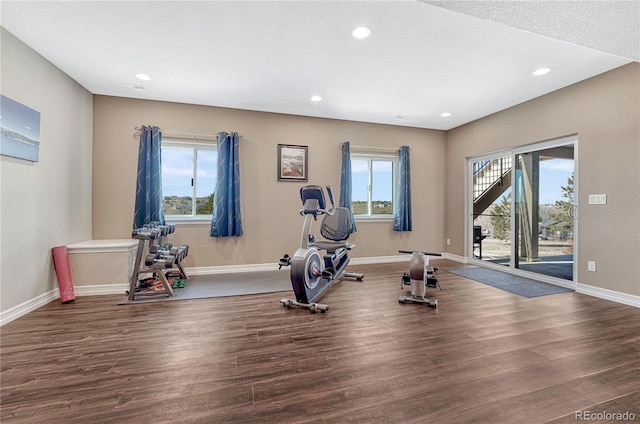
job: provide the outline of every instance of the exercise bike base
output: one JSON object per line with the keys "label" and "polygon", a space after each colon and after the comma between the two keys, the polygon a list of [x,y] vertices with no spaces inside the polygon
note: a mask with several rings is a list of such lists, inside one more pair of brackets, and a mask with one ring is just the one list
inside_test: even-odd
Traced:
{"label": "exercise bike base", "polygon": [[284,306],[282,307],[290,308],[294,306],[302,308],[307,308],[312,314],[318,311],[322,313],[326,313],[329,309],[329,305],[325,304],[315,303],[313,302],[308,304],[296,301],[292,299],[282,298],[279,302]]}
{"label": "exercise bike base", "polygon": [[362,281],[364,277],[364,274],[360,273],[349,272],[345,272],[342,277],[351,278],[357,279],[355,280],[357,281]]}
{"label": "exercise bike base", "polygon": [[400,296],[398,300],[400,304],[401,303],[417,303],[424,304],[431,307],[437,308],[437,299],[432,299],[410,296]]}

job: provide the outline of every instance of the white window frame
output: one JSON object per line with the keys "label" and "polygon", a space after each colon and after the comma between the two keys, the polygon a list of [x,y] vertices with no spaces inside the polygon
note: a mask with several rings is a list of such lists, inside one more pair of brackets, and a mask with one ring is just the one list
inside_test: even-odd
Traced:
{"label": "white window frame", "polygon": [[[194,222],[211,221],[212,217],[212,214],[196,214],[197,208],[196,204],[197,180],[197,154],[199,150],[217,151],[217,144],[214,142],[199,142],[185,141],[173,139],[166,139],[161,141],[161,149],[167,148],[191,148],[193,152],[192,160],[193,165],[192,172],[192,191],[191,195],[192,201],[192,213],[189,215],[169,215],[165,214],[165,221],[175,222],[178,221],[187,222],[191,221]],[[164,194],[163,192],[163,203],[164,201]]]}
{"label": "white window frame", "polygon": [[[394,219],[397,205],[395,200],[396,196],[398,176],[399,160],[398,154],[390,154],[351,153],[351,161],[358,160],[365,160],[369,162],[368,171],[368,194],[367,198],[368,206],[368,214],[358,214],[354,213],[354,217],[356,221],[376,220],[377,219],[390,220]],[[392,213],[388,214],[380,214],[372,213],[372,190],[373,168],[372,161],[392,162],[392,179],[391,183],[392,191]]]}

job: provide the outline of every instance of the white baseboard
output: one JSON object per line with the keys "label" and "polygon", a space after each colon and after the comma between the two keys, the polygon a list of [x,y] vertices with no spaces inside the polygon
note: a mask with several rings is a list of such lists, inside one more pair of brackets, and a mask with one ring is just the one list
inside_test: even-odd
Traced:
{"label": "white baseboard", "polygon": [[576,288],[576,292],[623,304],[640,308],[640,296],[623,293],[611,290],[578,283]]}
{"label": "white baseboard", "polygon": [[[60,298],[60,293],[58,288],[52,290],[20,304],[5,311],[0,312],[0,327],[45,305]],[[124,295],[128,287],[128,283],[118,283],[114,284],[91,285],[83,286],[74,286],[74,294],[77,296],[90,296],[97,295],[120,294]]]}
{"label": "white baseboard", "polygon": [[74,292],[76,296],[91,296],[98,295],[125,294],[128,289],[128,283],[115,283],[113,284],[90,285],[76,286],[74,288]]}
{"label": "white baseboard", "polygon": [[442,256],[443,259],[447,259],[466,264],[466,263],[470,263],[467,257],[456,255],[449,253],[443,253]]}
{"label": "white baseboard", "polygon": [[55,300],[60,298],[59,289],[52,290],[20,304],[5,311],[0,312],[0,326],[2,326],[43,306]]}
{"label": "white baseboard", "polygon": [[410,255],[404,254],[402,255],[382,256],[374,257],[370,257],[354,258],[350,259],[350,264],[353,265],[376,264],[381,263],[390,263],[405,262],[409,262],[410,258]]}

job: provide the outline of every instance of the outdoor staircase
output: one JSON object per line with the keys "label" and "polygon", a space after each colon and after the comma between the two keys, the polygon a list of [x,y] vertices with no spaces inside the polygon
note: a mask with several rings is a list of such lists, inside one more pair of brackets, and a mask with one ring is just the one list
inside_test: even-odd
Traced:
{"label": "outdoor staircase", "polygon": [[511,156],[503,157],[474,163],[473,176],[473,197],[474,201],[473,210],[474,219],[477,217],[500,197],[511,185],[512,167],[512,161]]}

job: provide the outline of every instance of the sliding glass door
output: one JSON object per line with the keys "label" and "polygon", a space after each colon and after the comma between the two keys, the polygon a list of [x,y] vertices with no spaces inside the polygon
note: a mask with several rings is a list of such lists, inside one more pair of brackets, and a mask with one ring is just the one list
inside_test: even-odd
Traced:
{"label": "sliding glass door", "polygon": [[566,145],[552,148],[516,154],[515,209],[515,245],[518,253],[513,257],[515,268],[573,281],[573,257],[574,223],[576,206],[574,200],[574,145]]}
{"label": "sliding glass door", "polygon": [[508,154],[499,154],[480,158],[473,161],[472,170],[473,216],[472,237],[472,257],[481,260],[503,265],[509,266],[511,255],[511,200],[512,156]]}
{"label": "sliding glass door", "polygon": [[491,266],[502,266],[513,272],[523,272],[537,274],[542,280],[555,279],[559,282],[574,279],[574,256],[575,228],[577,224],[577,209],[574,182],[576,136],[561,139],[469,159],[470,187],[469,215],[471,224],[467,228],[470,261]]}

